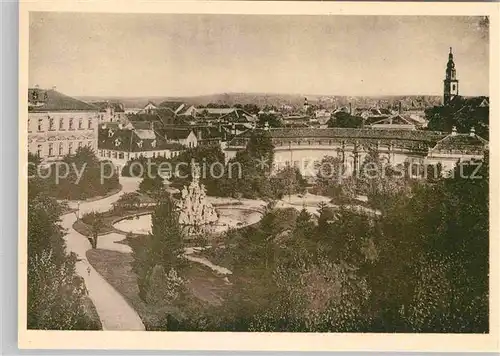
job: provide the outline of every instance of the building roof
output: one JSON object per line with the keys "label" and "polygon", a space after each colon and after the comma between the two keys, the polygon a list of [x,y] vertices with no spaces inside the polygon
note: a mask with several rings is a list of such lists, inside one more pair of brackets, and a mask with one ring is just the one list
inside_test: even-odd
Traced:
{"label": "building roof", "polygon": [[66,111],[78,111],[95,112],[99,111],[99,108],[93,105],[63,94],[53,89],[47,90],[35,88],[30,88],[28,91],[28,111],[33,112],[43,112]]}
{"label": "building roof", "polygon": [[111,107],[116,112],[125,112],[123,104],[118,102],[100,101],[96,102],[90,102],[91,105],[98,107],[100,111],[106,111],[107,108]]}
{"label": "building roof", "polygon": [[183,146],[179,144],[168,142],[160,135],[154,133],[154,131],[149,130],[117,129],[117,130],[108,127],[105,129],[100,128],[98,137],[98,149],[108,149],[126,152],[137,152],[161,150],[182,150]]}
{"label": "building roof", "polygon": [[186,128],[180,128],[171,127],[167,128],[162,128],[157,131],[162,135],[168,140],[178,140],[187,139],[190,134],[192,131],[192,129]]}
{"label": "building roof", "polygon": [[394,115],[396,116],[391,116],[371,123],[370,125],[395,125],[393,126],[402,125],[414,125],[418,124],[418,122],[410,117],[408,116],[398,115]]}
{"label": "building roof", "polygon": [[[367,129],[345,128],[270,128],[269,133],[273,139],[306,139],[310,138],[323,139],[331,139],[382,140],[411,141],[419,143],[423,143],[433,146],[436,142],[445,137],[446,134],[441,132],[417,130],[401,130]],[[241,146],[244,141],[250,137],[252,132],[248,131],[233,138],[229,144],[231,146]]]}
{"label": "building roof", "polygon": [[480,137],[473,132],[468,134],[460,133],[453,132],[441,140],[437,142],[435,146],[431,149],[431,153],[447,153],[450,151],[460,151],[473,154],[482,154],[488,147],[488,141]]}

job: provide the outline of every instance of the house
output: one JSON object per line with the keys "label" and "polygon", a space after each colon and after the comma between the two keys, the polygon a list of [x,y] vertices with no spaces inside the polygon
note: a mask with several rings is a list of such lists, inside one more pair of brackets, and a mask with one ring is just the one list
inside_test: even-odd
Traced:
{"label": "house", "polygon": [[43,163],[62,159],[65,155],[74,154],[78,148],[85,146],[97,150],[99,111],[98,107],[58,92],[55,88],[49,89],[42,89],[37,87],[28,89],[28,151],[40,157]]}
{"label": "house", "polygon": [[430,164],[441,164],[444,172],[449,171],[453,169],[458,162],[477,160],[481,160],[484,156],[485,152],[489,149],[488,141],[476,135],[474,128],[471,129],[469,133],[457,133],[455,126],[451,133],[441,140],[437,142],[435,146],[429,151],[427,159]]}
{"label": "house", "polygon": [[150,114],[154,112],[157,108],[157,107],[153,102],[149,101],[144,108],[143,108],[137,113],[144,114],[142,113]]}
{"label": "house", "polygon": [[102,160],[109,160],[118,167],[122,167],[130,160],[142,157],[149,158],[163,157],[168,158],[178,155],[186,147],[174,142],[169,142],[160,134],[153,129],[153,124],[149,122],[133,122],[126,125],[114,122],[100,124],[99,130],[98,155]]}
{"label": "house", "polygon": [[166,141],[166,142],[178,144],[182,146],[187,148],[196,147],[198,144],[198,138],[194,132],[191,128],[181,127],[164,127],[157,130],[157,131]]}
{"label": "house", "polygon": [[382,129],[415,130],[419,127],[421,127],[420,123],[413,119],[409,116],[405,116],[400,114],[392,116],[371,123],[365,126],[373,129]]}
{"label": "house", "polygon": [[123,104],[118,102],[101,101],[99,102],[91,102],[90,104],[95,106],[99,108],[99,123],[105,122],[109,122],[118,121],[120,122],[126,119],[125,109]]}

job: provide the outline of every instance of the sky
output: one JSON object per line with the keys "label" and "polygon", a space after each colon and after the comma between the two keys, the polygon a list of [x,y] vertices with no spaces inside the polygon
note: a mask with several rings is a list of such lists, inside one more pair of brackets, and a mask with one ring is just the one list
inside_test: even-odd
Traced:
{"label": "sky", "polygon": [[488,95],[489,79],[489,43],[488,28],[480,17],[402,16],[359,16],[319,15],[305,16],[255,15],[137,14],[60,13],[40,12],[30,14],[29,85],[49,88],[56,86],[58,91],[75,96],[190,96],[232,92],[328,95],[441,95],[449,47],[453,48],[461,95]]}

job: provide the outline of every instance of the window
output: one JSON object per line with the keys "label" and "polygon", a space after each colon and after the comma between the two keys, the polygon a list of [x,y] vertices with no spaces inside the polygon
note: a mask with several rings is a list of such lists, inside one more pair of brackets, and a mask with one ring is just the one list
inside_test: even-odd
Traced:
{"label": "window", "polygon": [[49,143],[48,148],[49,146],[48,150],[48,154],[49,156],[53,156],[53,143]]}
{"label": "window", "polygon": [[55,131],[55,125],[54,120],[53,118],[49,118],[49,130],[53,131],[54,129]]}
{"label": "window", "polygon": [[80,141],[78,143],[78,149],[81,149],[83,145],[83,143],[84,142]]}
{"label": "window", "polygon": [[42,145],[38,145],[37,148],[37,156],[40,157],[42,156]]}
{"label": "window", "polygon": [[90,118],[88,121],[88,129],[92,129],[92,121]]}
{"label": "window", "polygon": [[69,128],[67,129],[71,130],[74,130],[73,123],[73,118],[70,118],[69,121]]}
{"label": "window", "polygon": [[61,119],[59,119],[59,130],[64,130],[64,121],[61,117]]}
{"label": "window", "polygon": [[87,145],[90,149],[91,148],[93,147],[92,142],[93,141],[88,141]]}
{"label": "window", "polygon": [[79,130],[83,129],[83,120],[81,117],[78,122],[78,128]]}
{"label": "window", "polygon": [[42,131],[43,125],[43,119],[39,118],[41,119],[38,119],[38,128],[37,128],[39,132]]}
{"label": "window", "polygon": [[73,142],[69,142],[68,147],[68,154],[70,154],[70,156],[73,152]]}
{"label": "window", "polygon": [[58,155],[61,156],[63,155],[63,144],[61,141],[59,144],[58,151]]}
{"label": "window", "polygon": [[31,132],[31,119],[28,119],[28,132]]}

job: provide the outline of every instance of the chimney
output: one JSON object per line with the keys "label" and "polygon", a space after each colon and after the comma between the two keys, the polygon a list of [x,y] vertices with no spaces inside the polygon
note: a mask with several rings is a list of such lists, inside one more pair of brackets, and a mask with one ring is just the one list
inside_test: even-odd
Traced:
{"label": "chimney", "polygon": [[471,127],[469,136],[470,135],[472,137],[476,136],[475,135],[475,129],[476,128],[472,127]]}
{"label": "chimney", "polygon": [[457,130],[456,126],[453,126],[451,135],[453,136],[457,135]]}
{"label": "chimney", "polygon": [[352,115],[352,103],[349,102],[349,115]]}
{"label": "chimney", "polygon": [[402,105],[401,101],[399,101],[398,106],[398,113],[401,114],[402,110]]}

